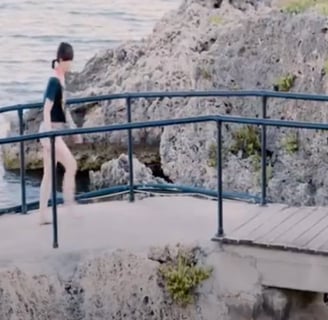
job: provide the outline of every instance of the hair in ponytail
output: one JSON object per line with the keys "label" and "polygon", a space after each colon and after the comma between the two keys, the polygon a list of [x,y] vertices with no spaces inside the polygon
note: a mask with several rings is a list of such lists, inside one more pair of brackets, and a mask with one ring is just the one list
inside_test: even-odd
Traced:
{"label": "hair in ponytail", "polygon": [[54,70],[56,62],[58,63],[62,60],[63,61],[72,61],[74,57],[74,53],[73,48],[70,44],[65,42],[61,42],[57,50],[57,58],[53,60],[52,61],[52,67]]}
{"label": "hair in ponytail", "polygon": [[53,60],[52,61],[52,69],[56,68],[55,67],[56,62],[59,62],[57,61],[59,60],[55,59]]}

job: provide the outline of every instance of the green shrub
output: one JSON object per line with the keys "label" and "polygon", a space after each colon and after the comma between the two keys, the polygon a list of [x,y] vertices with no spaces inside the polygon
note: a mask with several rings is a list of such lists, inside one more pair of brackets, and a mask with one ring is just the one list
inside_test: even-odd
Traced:
{"label": "green shrub", "polygon": [[310,8],[315,8],[319,13],[324,15],[328,15],[328,5],[327,0],[290,0],[288,1],[283,1],[286,3],[282,8],[284,12],[292,14],[299,14],[304,12]]}
{"label": "green shrub", "polygon": [[290,0],[283,8],[284,11],[288,13],[294,14],[298,14],[303,12],[314,5],[314,1],[312,0]]}
{"label": "green shrub", "polygon": [[247,125],[248,126],[244,126],[240,129],[233,133],[233,136],[234,142],[230,149],[231,153],[238,154],[240,150],[241,152],[242,150],[242,155],[245,159],[253,155],[255,155],[261,152],[261,148],[260,133],[258,127]]}
{"label": "green shrub", "polygon": [[257,154],[252,155],[251,157],[251,161],[253,168],[254,171],[258,171],[261,170],[261,158],[260,154],[257,153]]}
{"label": "green shrub", "polygon": [[217,148],[216,144],[212,143],[209,148],[208,155],[208,166],[211,167],[216,167],[217,165]]}
{"label": "green shrub", "polygon": [[326,76],[327,74],[328,76],[328,58],[326,61],[325,59],[324,65],[322,69],[322,74]]}
{"label": "green shrub", "polygon": [[211,80],[212,79],[212,75],[211,74],[208,70],[204,69],[202,69],[201,72],[203,78],[207,80]]}
{"label": "green shrub", "polygon": [[163,266],[159,269],[162,276],[165,281],[165,286],[171,297],[174,302],[182,306],[186,306],[188,304],[193,302],[194,297],[193,295],[194,291],[200,283],[209,278],[212,272],[212,268],[197,267],[195,261],[186,255],[180,253],[178,256],[177,261],[171,263]]}
{"label": "green shrub", "polygon": [[296,76],[291,74],[287,74],[287,75],[280,78],[274,85],[274,89],[277,91],[281,91],[288,92],[293,86],[295,82],[296,78]]}
{"label": "green shrub", "polygon": [[219,25],[223,24],[224,21],[222,17],[218,16],[211,16],[210,19],[210,23],[215,25]]}
{"label": "green shrub", "polygon": [[298,151],[299,149],[299,145],[298,134],[296,133],[288,133],[282,140],[282,146],[287,153],[292,154]]}
{"label": "green shrub", "polygon": [[326,1],[324,2],[318,3],[316,6],[317,11],[321,14],[325,16],[328,16],[328,2]]}

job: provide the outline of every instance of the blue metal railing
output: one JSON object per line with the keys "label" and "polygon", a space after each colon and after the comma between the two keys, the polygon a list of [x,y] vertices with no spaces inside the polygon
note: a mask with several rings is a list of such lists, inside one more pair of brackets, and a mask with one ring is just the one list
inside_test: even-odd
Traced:
{"label": "blue metal railing", "polygon": [[[0,145],[10,143],[33,140],[44,138],[51,138],[52,176],[52,202],[53,212],[54,238],[53,247],[58,247],[57,211],[56,187],[55,142],[55,137],[60,136],[65,136],[75,134],[86,134],[117,131],[138,129],[162,126],[168,126],[185,124],[211,122],[216,122],[218,129],[218,138],[217,151],[218,157],[217,166],[218,174],[217,187],[218,209],[218,226],[216,236],[221,238],[224,234],[223,223],[223,210],[222,205],[223,201],[222,186],[222,123],[234,123],[254,125],[272,126],[293,128],[314,129],[328,130],[328,124],[276,120],[260,119],[236,117],[224,116],[201,116],[197,117],[185,118],[167,120],[163,120],[106,126],[101,127],[72,129],[59,131],[49,132],[12,137],[0,139]],[[133,161],[129,162],[130,170],[129,190],[130,194],[130,201],[133,201],[134,188],[132,171],[133,165]],[[130,153],[129,158],[133,156]],[[266,169],[262,167],[262,171]]]}
{"label": "blue metal railing", "polygon": [[[20,143],[21,183],[22,190],[21,193],[22,202],[20,211],[26,214],[27,210],[25,184],[25,173],[24,142],[44,138],[50,138],[51,142],[52,166],[52,199],[54,235],[53,248],[58,247],[57,210],[58,200],[56,194],[56,170],[55,147],[54,142],[56,136],[63,136],[75,134],[87,134],[127,130],[128,134],[129,183],[129,186],[118,186],[117,190],[128,190],[129,194],[129,200],[134,202],[134,190],[146,190],[148,186],[135,186],[133,179],[133,151],[132,130],[137,129],[164,126],[178,125],[195,123],[216,122],[217,126],[217,191],[216,195],[218,200],[218,226],[216,236],[221,238],[224,234],[223,223],[223,212],[222,201],[223,197],[233,198],[239,196],[223,192],[222,187],[222,123],[233,123],[238,124],[261,125],[261,197],[259,202],[263,205],[267,203],[266,190],[267,181],[266,170],[266,126],[272,126],[293,128],[314,129],[328,130],[327,124],[305,122],[274,120],[267,119],[267,104],[268,98],[291,99],[295,100],[316,101],[328,101],[328,96],[322,95],[294,94],[265,91],[192,91],[188,92],[159,92],[137,93],[126,93],[83,98],[70,99],[66,102],[69,104],[86,103],[92,103],[109,100],[126,99],[127,120],[127,124],[120,124],[91,128],[80,128],[51,132],[23,135],[23,110],[43,107],[41,103],[32,103],[24,105],[18,105],[2,108],[0,109],[0,113],[14,111],[18,111],[19,121],[19,130],[20,136],[11,137],[0,139],[0,145],[11,143]],[[254,118],[246,118],[235,116],[203,116],[166,120],[162,120],[132,123],[132,100],[142,98],[150,99],[153,98],[181,98],[184,97],[262,97],[262,119]],[[212,191],[196,189],[199,193],[216,194]],[[176,188],[188,192],[188,187],[181,186],[178,188],[174,185],[169,188]],[[252,198],[257,200],[259,198],[247,195],[248,200]],[[80,199],[86,198],[86,195],[79,195]],[[8,212],[9,208],[1,210]],[[90,196],[95,193],[91,191]],[[154,188],[154,186],[149,186],[149,188]],[[241,195],[241,198],[246,195]]]}
{"label": "blue metal railing", "polygon": [[[123,93],[90,97],[76,98],[67,100],[67,105],[86,103],[92,103],[104,101],[108,101],[122,99],[126,99],[127,115],[127,120],[129,124],[132,120],[131,103],[133,99],[137,99],[144,98],[148,99],[157,98],[176,98],[209,97],[258,97],[262,98],[262,118],[266,118],[267,112],[267,102],[268,98],[284,99],[310,101],[328,101],[328,96],[326,95],[305,94],[295,93],[284,93],[272,91],[185,91],[181,92],[149,92],[127,93]],[[24,142],[20,142],[20,170],[21,192],[21,207],[19,210],[17,207],[0,209],[0,214],[11,211],[27,213],[28,207],[26,203],[25,167],[24,148]],[[43,104],[40,102],[21,105],[21,104],[0,108],[0,113],[17,111],[19,122],[19,131],[20,135],[24,134],[23,111],[28,109],[41,108]],[[265,126],[262,126],[262,137],[261,148],[262,166],[266,159],[265,154],[266,150],[264,147],[266,144],[266,130]],[[262,198],[261,203],[265,205],[266,194],[266,190],[264,187],[267,179],[265,171],[262,177]],[[129,148],[132,147],[132,141],[131,130],[128,133]]]}

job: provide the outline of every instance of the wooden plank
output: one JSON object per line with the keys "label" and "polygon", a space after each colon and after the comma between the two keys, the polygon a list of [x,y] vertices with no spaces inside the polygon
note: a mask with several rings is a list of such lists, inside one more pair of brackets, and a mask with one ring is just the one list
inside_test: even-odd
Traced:
{"label": "wooden plank", "polygon": [[238,224],[234,229],[229,232],[229,236],[233,234],[238,236],[243,233],[243,229],[252,224],[252,222],[256,221],[258,221],[254,223],[260,223],[260,221],[259,221],[263,216],[263,212],[261,211],[253,215],[252,216],[252,217],[247,219],[246,221],[241,224]]}
{"label": "wooden plank", "polygon": [[322,245],[318,247],[318,251],[327,252],[328,252],[328,239],[327,230],[325,233],[325,241]]}
{"label": "wooden plank", "polygon": [[266,243],[270,243],[269,239],[270,239],[268,235],[273,232],[280,230],[284,223],[294,217],[297,217],[300,210],[299,208],[296,209],[294,208],[284,211],[277,212],[274,216],[273,219],[268,220],[266,224],[264,224],[262,228],[258,230],[255,231],[252,235],[252,237],[253,241],[257,242]]}
{"label": "wooden plank", "polygon": [[230,236],[237,239],[248,239],[250,233],[259,228],[263,225],[268,218],[267,214],[263,212],[260,212],[260,213],[254,216],[241,225],[240,225],[233,231],[227,236],[231,237]]}
{"label": "wooden plank", "polygon": [[262,207],[260,213],[254,216],[231,232],[228,236],[235,239],[252,240],[257,236],[262,233],[262,229],[270,227],[274,222],[273,221],[281,219],[288,214],[288,210],[291,208],[286,207],[281,209],[281,208],[277,209],[276,207],[272,206],[273,207],[267,206],[269,207]]}
{"label": "wooden plank", "polygon": [[227,234],[227,238],[249,245],[258,244],[266,246],[275,245],[283,247],[292,247],[302,249],[307,249],[322,252],[328,252],[328,208],[310,207],[286,207],[273,205],[264,207],[258,207],[254,210],[252,209],[252,216],[244,221],[235,221],[235,227]]}
{"label": "wooden plank", "polygon": [[263,242],[267,242],[269,244],[275,243],[275,241],[279,239],[282,235],[290,231],[294,227],[296,227],[302,223],[316,208],[295,208],[294,210],[290,210],[289,214],[286,214],[284,218],[278,223],[265,230],[265,233],[255,239],[255,241]]}
{"label": "wooden plank", "polygon": [[314,225],[313,226],[309,226],[308,230],[301,235],[295,242],[295,245],[306,248],[315,250],[319,250],[319,248],[325,249],[324,248],[324,244],[327,242],[328,238],[328,214],[327,210],[322,208],[321,211],[325,214],[324,218]]}
{"label": "wooden plank", "polygon": [[278,245],[299,246],[299,243],[297,243],[297,239],[298,239],[311,228],[318,224],[324,219],[325,219],[326,214],[321,210],[317,208],[313,209],[315,210],[310,211],[309,215],[299,223],[293,226],[283,234],[282,234],[278,237],[275,238],[274,243]]}

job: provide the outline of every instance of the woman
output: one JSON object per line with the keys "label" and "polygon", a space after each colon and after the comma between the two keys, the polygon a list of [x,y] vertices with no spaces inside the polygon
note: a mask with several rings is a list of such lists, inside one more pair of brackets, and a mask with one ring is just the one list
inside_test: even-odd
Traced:
{"label": "woman", "polygon": [[[44,96],[43,121],[40,126],[40,132],[58,130],[64,129],[70,127],[76,127],[71,117],[70,112],[66,112],[65,107],[65,74],[70,70],[74,55],[72,45],[63,42],[59,46],[57,52],[57,58],[51,62],[54,70],[54,75],[49,80]],[[55,137],[55,151],[56,161],[61,163],[64,167],[65,171],[63,182],[64,203],[70,205],[74,203],[75,185],[75,177],[77,169],[77,163],[63,138],[64,137]],[[49,137],[40,140],[43,151],[43,159],[44,171],[40,191],[40,225],[51,223],[49,218],[45,217],[51,192],[51,183],[52,179],[51,170],[51,146]],[[74,143],[82,143],[81,136],[76,135],[72,136]]]}

